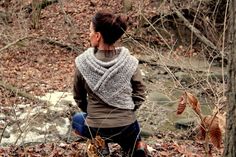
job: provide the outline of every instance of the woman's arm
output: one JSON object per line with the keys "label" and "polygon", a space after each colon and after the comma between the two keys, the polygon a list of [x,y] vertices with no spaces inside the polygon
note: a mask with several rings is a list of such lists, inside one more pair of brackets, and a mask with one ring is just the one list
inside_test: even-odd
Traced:
{"label": "woman's arm", "polygon": [[87,92],[85,88],[85,81],[83,77],[77,68],[75,70],[74,80],[73,89],[73,97],[78,106],[83,112],[87,112]]}
{"label": "woman's arm", "polygon": [[143,81],[140,69],[138,67],[134,74],[131,80],[131,82],[133,90],[133,94],[132,96],[135,106],[134,110],[137,110],[142,104],[145,100],[146,94],[145,92],[146,88]]}

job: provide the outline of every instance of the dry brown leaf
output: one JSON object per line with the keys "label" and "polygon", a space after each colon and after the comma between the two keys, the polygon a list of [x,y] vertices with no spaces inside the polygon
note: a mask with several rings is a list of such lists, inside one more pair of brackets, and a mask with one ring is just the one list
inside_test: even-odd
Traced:
{"label": "dry brown leaf", "polygon": [[186,107],[186,100],[183,95],[182,97],[181,95],[180,99],[177,110],[177,115],[182,114]]}
{"label": "dry brown leaf", "polygon": [[213,114],[216,114],[217,119],[218,117],[219,122],[219,126],[222,132],[223,135],[225,133],[226,125],[226,112],[225,111],[221,111],[220,112],[219,107],[216,106],[213,110]]}
{"label": "dry brown leaf", "polygon": [[94,138],[96,146],[99,148],[101,148],[101,149],[105,147],[105,142],[100,136],[96,136],[95,140]]}
{"label": "dry brown leaf", "polygon": [[215,147],[216,146],[219,150],[221,146],[222,137],[222,133],[219,127],[215,127],[217,128],[211,130],[209,133],[211,141]]}
{"label": "dry brown leaf", "polygon": [[217,117],[219,120],[219,126],[222,132],[223,135],[225,133],[226,125],[226,112],[222,113],[224,114],[219,113],[218,112]]}
{"label": "dry brown leaf", "polygon": [[193,109],[197,114],[200,114],[201,110],[200,108],[200,104],[196,97],[191,94],[192,93],[186,92],[187,97],[189,102]]}
{"label": "dry brown leaf", "polygon": [[202,123],[198,129],[199,130],[196,137],[198,140],[205,140],[206,135],[206,131],[203,126]]}
{"label": "dry brown leaf", "polygon": [[204,122],[207,129],[208,127],[209,133],[209,137],[214,146],[218,148],[219,149],[221,145],[222,139],[222,132],[219,126],[219,121],[217,117],[214,117],[213,121],[212,120],[213,117],[211,116],[207,116],[204,118]]}
{"label": "dry brown leaf", "polygon": [[104,138],[103,140],[100,136],[96,136],[94,139],[90,140],[88,140],[86,144],[87,148],[87,151],[88,157],[99,157],[98,152],[100,152],[103,148],[104,150],[105,144]]}
{"label": "dry brown leaf", "polygon": [[88,140],[86,144],[87,148],[87,153],[88,157],[99,157],[97,154],[97,149],[93,143],[92,144],[92,140]]}

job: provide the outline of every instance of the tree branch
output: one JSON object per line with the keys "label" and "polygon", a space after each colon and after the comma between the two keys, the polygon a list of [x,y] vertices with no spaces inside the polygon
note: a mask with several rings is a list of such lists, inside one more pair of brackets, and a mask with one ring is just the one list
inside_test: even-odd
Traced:
{"label": "tree branch", "polygon": [[82,48],[79,47],[71,44],[65,43],[55,40],[48,38],[39,38],[31,36],[27,36],[20,38],[16,40],[11,43],[8,44],[0,49],[0,53],[4,50],[5,50],[14,45],[24,40],[31,38],[33,38],[41,42],[50,44],[56,46],[58,46],[67,50],[71,51],[75,51],[79,53],[83,51]]}
{"label": "tree branch", "polygon": [[179,18],[184,22],[185,26],[189,28],[204,44],[215,50],[218,50],[218,48],[209,40],[196,28],[186,19],[176,7],[173,7],[174,10]]}

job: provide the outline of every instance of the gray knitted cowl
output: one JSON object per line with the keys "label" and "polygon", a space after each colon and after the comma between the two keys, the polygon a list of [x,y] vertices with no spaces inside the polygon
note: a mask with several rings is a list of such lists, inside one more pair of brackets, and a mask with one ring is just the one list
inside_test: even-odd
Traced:
{"label": "gray knitted cowl", "polygon": [[130,54],[128,49],[124,47],[119,47],[115,49],[121,52],[116,58],[108,62],[104,62],[97,59],[94,54],[94,48],[89,48],[75,59],[76,66],[82,75],[91,90],[107,104],[121,109],[134,109],[134,103],[132,99],[132,90],[131,79],[138,66],[138,60]]}

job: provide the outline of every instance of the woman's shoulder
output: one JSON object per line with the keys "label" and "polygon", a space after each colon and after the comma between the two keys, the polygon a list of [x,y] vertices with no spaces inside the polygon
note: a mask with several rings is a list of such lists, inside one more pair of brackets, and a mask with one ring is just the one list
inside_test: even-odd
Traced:
{"label": "woman's shoulder", "polygon": [[78,68],[78,65],[85,61],[86,59],[87,57],[88,59],[89,53],[90,53],[94,51],[94,48],[91,47],[87,49],[76,57],[75,59],[75,63]]}
{"label": "woman's shoulder", "polygon": [[131,60],[136,61],[134,62],[138,62],[138,59],[134,56],[132,52],[130,52],[130,50],[128,48],[124,47],[119,47],[121,51],[122,52],[127,54]]}
{"label": "woman's shoulder", "polygon": [[95,48],[92,47],[88,48],[77,56],[75,60],[81,59],[89,54],[89,53],[94,51],[94,49]]}

